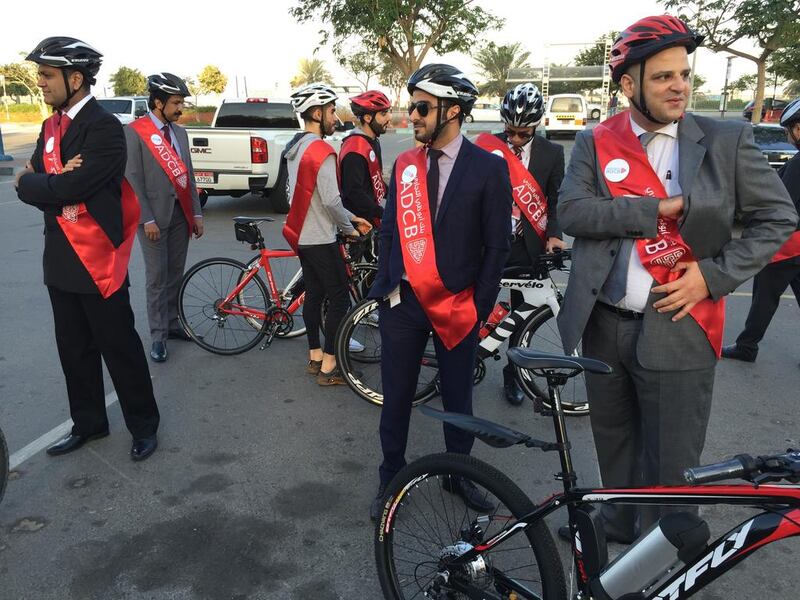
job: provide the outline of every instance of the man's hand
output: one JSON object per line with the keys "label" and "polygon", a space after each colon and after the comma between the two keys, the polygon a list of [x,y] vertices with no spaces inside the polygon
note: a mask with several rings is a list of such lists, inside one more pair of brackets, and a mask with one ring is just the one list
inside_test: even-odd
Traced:
{"label": "man's hand", "polygon": [[149,240],[154,242],[160,240],[160,229],[156,223],[152,222],[153,223],[144,223],[144,232],[146,236]]}
{"label": "man's hand", "polygon": [[683,210],[683,199],[681,195],[659,200],[658,211],[659,216],[675,219],[679,218],[682,214]]}
{"label": "man's hand", "polygon": [[204,232],[204,223],[202,217],[195,217],[194,220],[193,231],[196,239],[200,238]]}
{"label": "man's hand", "polygon": [[545,248],[546,253],[554,253],[557,249],[561,250],[566,248],[566,243],[562,240],[556,237],[548,237]]}
{"label": "man's hand", "polygon": [[68,160],[66,164],[63,166],[62,173],[66,173],[78,168],[82,165],[82,159],[80,154],[79,154]]}
{"label": "man's hand", "polygon": [[667,296],[654,303],[654,307],[660,313],[670,312],[680,309],[678,313],[671,318],[674,323],[686,316],[695,305],[710,295],[707,285],[697,262],[678,262],[670,272],[684,271],[683,275],[678,279],[672,282],[652,288],[653,293],[666,293]]}
{"label": "man's hand", "polygon": [[17,172],[15,178],[15,188],[18,188],[21,177],[29,173],[33,173],[34,171],[30,161],[27,161],[24,169]]}
{"label": "man's hand", "polygon": [[362,218],[358,217],[354,217],[352,221],[351,221],[355,227],[361,235],[366,235],[373,228],[370,222]]}

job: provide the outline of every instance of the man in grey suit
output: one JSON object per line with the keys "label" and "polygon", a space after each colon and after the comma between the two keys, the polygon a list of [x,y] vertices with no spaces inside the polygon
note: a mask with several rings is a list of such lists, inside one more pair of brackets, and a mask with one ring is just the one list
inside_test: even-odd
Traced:
{"label": "man in grey suit", "polygon": [[[558,213],[563,230],[574,237],[572,270],[558,322],[566,353],[575,349],[582,340],[583,354],[610,364],[615,372],[609,376],[586,374],[592,428],[604,487],[683,483],[682,469],[699,463],[709,416],[716,362],[720,351],[724,321],[724,296],[760,270],[794,229],[798,216],[783,186],[755,145],[749,124],[721,121],[684,114],[690,75],[688,56],[703,39],[676,18],[665,15],[642,19],[622,32],[612,47],[611,74],[631,104],[630,113],[622,113],[578,136],[559,195]],[[660,516],[660,511],[610,505],[602,507],[609,539],[629,544]],[[738,213],[745,227],[740,238],[733,238],[734,213]]]}
{"label": "man in grey suit", "polygon": [[125,175],[140,200],[141,214],[138,236],[145,263],[148,317],[152,344],[150,355],[153,362],[164,362],[167,358],[166,339],[190,339],[180,326],[177,311],[177,295],[185,264],[189,240],[192,233],[198,238],[203,234],[203,219],[190,158],[188,137],[184,129],[176,124],[182,113],[184,100],[190,93],[184,81],[175,75],[164,72],[148,77],[149,105],[151,112],[125,127],[128,156]]}

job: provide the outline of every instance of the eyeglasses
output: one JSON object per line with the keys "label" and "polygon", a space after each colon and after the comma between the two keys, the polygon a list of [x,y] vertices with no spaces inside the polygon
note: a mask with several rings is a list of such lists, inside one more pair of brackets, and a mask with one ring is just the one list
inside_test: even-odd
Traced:
{"label": "eyeglasses", "polygon": [[428,116],[430,110],[434,108],[438,108],[441,104],[432,105],[425,101],[419,101],[417,102],[411,102],[408,107],[408,114],[410,115],[416,110],[420,116],[424,118]]}
{"label": "eyeglasses", "polygon": [[507,138],[511,138],[516,137],[522,140],[528,140],[533,137],[534,133],[530,132],[524,132],[516,131],[508,129],[505,129],[505,134]]}

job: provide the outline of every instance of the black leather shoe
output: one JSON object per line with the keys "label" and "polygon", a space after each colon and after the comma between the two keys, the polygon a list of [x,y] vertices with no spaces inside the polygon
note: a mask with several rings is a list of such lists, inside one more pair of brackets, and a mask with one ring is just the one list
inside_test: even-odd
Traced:
{"label": "black leather shoe", "polygon": [[158,445],[157,438],[154,434],[153,436],[145,438],[135,439],[133,441],[131,451],[131,459],[135,461],[141,461],[146,459],[153,454]]}
{"label": "black leather shoe", "polygon": [[471,481],[460,476],[451,476],[444,480],[442,484],[443,489],[460,497],[468,507],[479,512],[489,512],[495,509],[495,505],[487,499],[486,494],[482,494]]}
{"label": "black leather shoe", "polygon": [[66,454],[78,449],[89,441],[105,437],[109,435],[109,431],[107,430],[95,434],[87,435],[82,435],[70,434],[60,440],[46,449],[46,453],[51,456],[56,456]]}
{"label": "black leather shoe", "polygon": [[523,403],[525,396],[516,381],[513,367],[509,368],[507,365],[503,370],[504,388],[503,386],[505,399],[511,404],[515,406],[519,406]]}
{"label": "black leather shoe", "polygon": [[377,521],[382,514],[385,496],[386,487],[384,484],[380,484],[375,497],[372,501],[370,507],[370,519],[373,521]]}
{"label": "black leather shoe", "polygon": [[721,353],[723,358],[737,360],[751,363],[756,361],[758,350],[752,350],[735,344],[727,346],[723,346]]}
{"label": "black leather shoe", "polygon": [[174,339],[186,341],[191,341],[192,338],[182,329],[170,329],[168,332],[168,339]]}
{"label": "black leather shoe", "polygon": [[155,362],[165,362],[167,359],[167,351],[165,342],[153,342],[150,353],[151,359]]}

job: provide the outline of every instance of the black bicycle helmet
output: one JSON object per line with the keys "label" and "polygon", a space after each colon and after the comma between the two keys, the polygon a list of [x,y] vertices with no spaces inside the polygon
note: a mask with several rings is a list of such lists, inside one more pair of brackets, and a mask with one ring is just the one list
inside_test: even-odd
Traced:
{"label": "black bicycle helmet", "polygon": [[450,65],[434,63],[422,67],[412,74],[407,84],[409,94],[413,93],[414,89],[419,89],[439,98],[450,99],[460,106],[464,115],[468,115],[473,107],[479,92],[473,83],[458,69]]}
{"label": "black bicycle helmet", "polygon": [[151,75],[147,78],[147,84],[149,92],[154,93],[161,92],[168,95],[178,95],[184,97],[189,97],[191,93],[183,79],[173,74],[166,72],[163,72]]}
{"label": "black bicycle helmet", "polygon": [[523,83],[508,91],[503,99],[500,109],[501,120],[509,125],[519,127],[536,127],[540,122],[544,113],[544,103],[543,98],[537,86],[532,83]]}
{"label": "black bicycle helmet", "polygon": [[35,63],[59,68],[76,70],[82,73],[91,85],[96,84],[96,76],[102,64],[102,54],[84,42],[74,37],[48,37],[41,41],[34,50],[27,55],[26,59]]}

